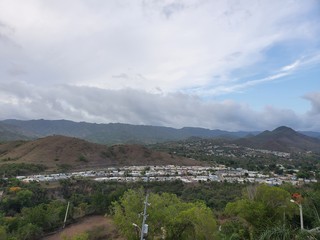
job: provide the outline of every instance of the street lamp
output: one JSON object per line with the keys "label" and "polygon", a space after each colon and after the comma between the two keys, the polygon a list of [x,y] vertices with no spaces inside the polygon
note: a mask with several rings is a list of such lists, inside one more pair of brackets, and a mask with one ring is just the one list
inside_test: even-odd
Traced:
{"label": "street lamp", "polygon": [[139,237],[141,234],[141,229],[137,224],[133,223],[132,224],[133,226],[139,230]]}
{"label": "street lamp", "polygon": [[302,205],[300,201],[296,201],[292,199],[289,201],[296,204],[299,206],[300,216],[300,220],[301,230],[305,229],[304,228],[303,221],[303,214]]}
{"label": "street lamp", "polygon": [[138,225],[134,223],[131,224],[139,230],[139,234],[140,238],[144,239],[143,237],[147,235],[148,231],[148,224],[144,224],[143,227],[143,231]]}

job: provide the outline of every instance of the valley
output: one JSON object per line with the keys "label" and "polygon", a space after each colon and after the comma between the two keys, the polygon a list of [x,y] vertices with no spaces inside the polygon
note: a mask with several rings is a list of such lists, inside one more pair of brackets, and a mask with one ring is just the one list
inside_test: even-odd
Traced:
{"label": "valley", "polygon": [[[159,239],[164,233],[156,227],[159,222],[169,230],[172,238],[178,234],[186,234],[185,230],[179,230],[179,224],[187,226],[190,232],[200,226],[214,239],[227,239],[235,234],[249,240],[251,235],[260,236],[273,227],[273,222],[281,223],[284,215],[293,227],[297,226],[298,218],[295,206],[289,203],[293,196],[303,194],[304,201],[306,226],[314,232],[318,223],[311,209],[320,209],[316,200],[320,195],[318,189],[320,177],[319,139],[301,134],[288,127],[280,127],[270,131],[261,132],[254,135],[233,137],[227,136],[208,137],[190,136],[176,140],[164,141],[165,138],[155,142],[149,139],[143,144],[119,142],[115,144],[101,144],[73,136],[54,135],[26,138],[16,134],[17,140],[0,142],[0,214],[0,233],[19,239],[87,239],[100,239],[105,236],[114,239],[130,239],[138,233],[132,224],[141,220],[135,217],[141,211],[144,195],[150,193],[151,199],[149,224],[152,238]],[[190,211],[195,211],[203,217],[195,220],[194,225],[188,225]],[[71,204],[71,211],[66,216],[67,229],[61,230],[67,203]],[[201,219],[209,219],[210,225],[205,225]],[[270,203],[273,207],[272,215],[268,215]],[[270,221],[266,231],[264,218]],[[256,217],[261,222],[252,221],[252,216]],[[173,218],[169,217],[171,213],[178,214]],[[197,133],[199,129],[192,129],[192,133]],[[162,216],[163,211],[170,213]],[[56,132],[55,128],[51,128],[51,132]],[[241,221],[247,221],[247,226]],[[180,239],[190,239],[186,236]],[[292,232],[290,236],[297,234]]]}

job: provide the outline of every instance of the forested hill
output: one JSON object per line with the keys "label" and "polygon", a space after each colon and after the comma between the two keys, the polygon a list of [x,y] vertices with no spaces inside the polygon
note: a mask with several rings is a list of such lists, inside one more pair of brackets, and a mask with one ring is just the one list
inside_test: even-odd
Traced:
{"label": "forested hill", "polygon": [[0,141],[6,141],[21,140],[25,140],[32,139],[37,137],[34,133],[27,131],[17,126],[9,124],[4,123],[0,123]]}
{"label": "forested hill", "polygon": [[[123,124],[119,123],[99,124],[83,122],[76,122],[65,120],[31,120],[27,121],[15,120],[5,120],[0,122],[0,126],[4,124],[16,129],[16,140],[20,140],[20,135],[25,137],[24,139],[54,135],[61,135],[80,138],[92,142],[105,144],[126,143],[139,143],[143,144],[148,143],[153,143],[169,141],[183,140],[192,137],[210,138],[219,137],[236,138],[243,137],[249,134],[249,132],[231,132],[219,130],[212,130],[201,128],[195,128],[187,127],[178,129],[167,127],[152,126]],[[5,139],[1,139],[0,135],[0,140],[7,140]],[[11,139],[15,139],[13,135]]]}
{"label": "forested hill", "polygon": [[265,131],[255,136],[245,138],[241,139],[235,141],[236,144],[253,148],[258,149],[264,149],[277,151],[290,152],[300,152],[309,151],[320,152],[320,139],[315,138],[307,136],[303,134],[297,132],[290,128],[284,126],[280,126],[282,127],[277,128],[272,131]]}

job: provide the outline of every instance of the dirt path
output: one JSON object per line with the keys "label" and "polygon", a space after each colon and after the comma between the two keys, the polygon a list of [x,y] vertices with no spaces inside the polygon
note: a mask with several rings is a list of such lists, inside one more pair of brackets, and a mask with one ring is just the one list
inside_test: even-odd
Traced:
{"label": "dirt path", "polygon": [[89,231],[94,231],[104,237],[103,239],[125,240],[125,238],[121,237],[116,228],[114,225],[113,221],[109,218],[102,216],[90,216],[84,218],[80,221],[67,227],[62,231],[53,235],[43,238],[41,239],[44,240],[63,240],[63,236],[71,237],[72,236]]}

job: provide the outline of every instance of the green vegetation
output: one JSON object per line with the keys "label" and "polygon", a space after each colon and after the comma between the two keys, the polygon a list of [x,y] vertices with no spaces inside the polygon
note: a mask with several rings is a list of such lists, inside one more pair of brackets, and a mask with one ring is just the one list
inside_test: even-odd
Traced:
{"label": "green vegetation", "polygon": [[270,187],[266,185],[261,185],[259,186],[253,186],[247,187],[246,191],[243,194],[242,198],[234,202],[231,202],[226,205],[225,213],[229,215],[233,215],[239,217],[243,219],[249,224],[252,229],[252,234],[256,235],[266,229],[271,227],[276,226],[283,224],[286,219],[291,220],[296,210],[296,206],[290,202],[291,197],[289,192],[285,190],[278,187]]}
{"label": "green vegetation", "polygon": [[[0,191],[4,192],[0,202],[0,239],[9,239],[13,240],[24,239],[37,239],[50,232],[58,230],[62,226],[68,200],[70,204],[70,209],[67,220],[67,225],[84,216],[95,214],[112,216],[120,231],[130,239],[138,239],[136,230],[131,223],[141,224],[141,218],[137,215],[142,212],[145,194],[144,189],[150,193],[149,200],[151,204],[148,208],[149,239],[155,239],[166,233],[166,239],[219,239],[223,240],[236,239],[308,239],[305,235],[311,235],[310,239],[320,239],[316,229],[320,224],[320,184],[305,185],[301,187],[286,185],[279,187],[273,187],[265,185],[218,183],[204,183],[185,184],[180,181],[170,182],[149,182],[125,183],[111,182],[105,183],[92,181],[87,179],[70,179],[61,181],[57,183],[42,184],[34,182],[26,184],[14,179],[0,180]],[[315,229],[310,232],[300,230],[299,207],[295,204],[290,202],[291,195],[297,192],[303,195],[302,203],[305,229]],[[100,239],[103,234],[101,229],[94,229],[70,239]]]}
{"label": "green vegetation", "polygon": [[[222,224],[222,233],[229,237],[238,237],[236,239],[319,239],[320,235],[319,232],[301,231],[299,223],[299,214],[298,207],[290,201],[292,197],[289,191],[297,191],[293,186],[274,187],[264,185],[250,186],[245,189],[242,196],[239,200],[227,204],[224,212],[229,220],[238,219],[232,222],[228,221],[226,227]],[[313,192],[317,184],[310,188],[308,186],[304,189],[306,197],[300,200],[304,208],[305,228],[308,224],[307,229],[312,229],[319,226],[318,215],[320,208],[314,204],[314,199],[306,196],[311,194],[320,197],[320,191]]]}
{"label": "green vegetation", "polygon": [[63,163],[61,164],[56,164],[56,165],[58,169],[58,171],[62,172],[66,172],[72,169],[72,165]]}
{"label": "green vegetation", "polygon": [[7,164],[2,164],[0,170],[0,176],[13,177],[13,176],[26,175],[34,174],[42,172],[47,168],[44,165],[40,164],[36,164],[16,163],[5,163]]}
{"label": "green vegetation", "polygon": [[82,154],[81,154],[78,159],[80,162],[88,162],[88,160],[86,156]]}
{"label": "green vegetation", "polygon": [[[159,194],[155,194],[151,193],[148,202],[151,204],[148,208],[148,221],[149,229],[148,238],[153,239],[164,237],[169,240],[172,239],[214,239],[217,233],[216,222],[215,218],[211,209],[206,206],[203,202],[187,203],[180,200],[176,195],[167,193]],[[113,208],[114,220],[123,234],[130,240],[137,239],[137,234],[135,229],[132,224],[141,222],[138,213],[144,209],[143,208],[144,191],[141,189],[137,191],[129,190],[121,197],[119,201],[113,203]]]}

